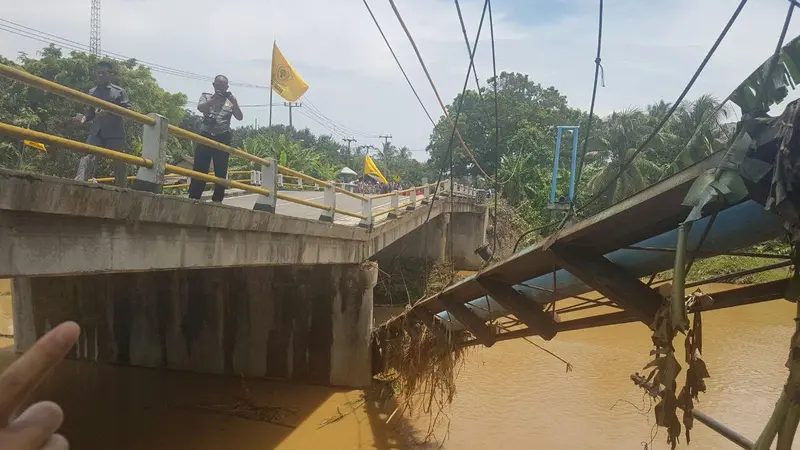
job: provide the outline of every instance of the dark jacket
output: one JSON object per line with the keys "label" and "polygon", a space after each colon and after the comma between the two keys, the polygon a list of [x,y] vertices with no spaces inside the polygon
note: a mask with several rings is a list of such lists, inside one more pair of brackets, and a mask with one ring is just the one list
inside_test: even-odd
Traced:
{"label": "dark jacket", "polygon": [[[125,138],[125,133],[124,126],[122,117],[101,110],[96,112],[95,108],[89,107],[85,114],[87,121],[91,121],[90,132],[90,136],[95,134],[106,138]],[[110,84],[106,86],[96,86],[89,90],[89,95],[93,96],[128,109],[131,109],[131,103],[124,89],[114,84]]]}

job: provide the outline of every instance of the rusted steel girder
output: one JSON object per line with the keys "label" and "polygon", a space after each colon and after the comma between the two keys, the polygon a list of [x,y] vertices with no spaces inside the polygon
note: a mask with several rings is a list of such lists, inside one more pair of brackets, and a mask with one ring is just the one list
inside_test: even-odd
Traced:
{"label": "rusted steel girder", "polygon": [[640,280],[601,255],[591,251],[561,244],[552,246],[550,250],[554,253],[557,264],[594,289],[633,315],[639,320],[649,325],[655,316],[657,310],[663,302],[663,297]]}
{"label": "rusted steel girder", "polygon": [[466,327],[475,337],[477,342],[487,347],[491,347],[495,342],[495,333],[486,325],[485,321],[476,315],[463,303],[454,300],[444,295],[440,300],[443,304],[448,312]]}
{"label": "rusted steel girder", "polygon": [[536,330],[538,335],[546,340],[552,339],[557,333],[554,314],[549,314],[544,311],[541,304],[527,299],[518,291],[508,285],[498,281],[483,277],[478,277],[477,282],[487,290],[491,298],[502,306],[507,311],[511,313],[529,328]]}
{"label": "rusted steel girder", "polygon": [[[714,300],[713,304],[702,308],[698,306],[690,312],[708,311],[752,304],[783,298],[789,285],[789,279],[783,279],[774,281],[752,285],[710,294]],[[628,310],[604,314],[559,322],[557,326],[557,332],[570,331],[635,322],[640,320]],[[535,331],[527,328],[503,333],[495,336],[495,342],[538,335]],[[462,346],[474,346],[477,342],[465,341]]]}

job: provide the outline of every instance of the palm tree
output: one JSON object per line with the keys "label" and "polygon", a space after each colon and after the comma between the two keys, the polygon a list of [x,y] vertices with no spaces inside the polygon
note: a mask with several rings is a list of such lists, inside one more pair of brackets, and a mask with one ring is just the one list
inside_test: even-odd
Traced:
{"label": "palm tree", "polygon": [[679,107],[675,113],[669,125],[670,145],[672,160],[665,170],[663,176],[668,176],[703,159],[709,155],[724,148],[728,145],[730,138],[727,131],[720,121],[727,117],[728,110],[722,106],[718,99],[710,95],[702,95],[693,102]]}
{"label": "palm tree", "polygon": [[[602,168],[588,181],[587,186],[591,196],[599,195],[598,202],[604,207],[608,207],[648,186],[650,182],[656,180],[661,171],[658,165],[647,159],[640,156],[631,160],[637,148],[651,130],[648,115],[636,109],[630,109],[620,112],[616,112],[598,126],[598,134],[589,141],[591,152],[587,153],[587,160]],[[656,136],[644,151],[661,149],[663,141]],[[620,169],[629,161],[631,161],[621,173]]]}
{"label": "palm tree", "polygon": [[243,144],[244,150],[254,155],[264,158],[274,158],[280,165],[327,181],[335,179],[337,171],[336,167],[328,161],[325,155],[311,148],[303,147],[300,142],[295,141],[283,134],[277,135],[261,135],[246,138]]}

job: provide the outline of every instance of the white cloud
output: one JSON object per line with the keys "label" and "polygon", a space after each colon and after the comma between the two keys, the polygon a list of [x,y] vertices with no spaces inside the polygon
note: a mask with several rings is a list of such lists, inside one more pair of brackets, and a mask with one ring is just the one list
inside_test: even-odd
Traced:
{"label": "white cloud", "polygon": [[[300,2],[244,0],[221,2],[206,0],[103,0],[102,48],[151,62],[203,74],[225,73],[231,80],[268,85],[271,45],[274,38],[311,86],[309,96],[317,107],[335,121],[368,134],[392,133],[396,144],[420,150],[426,145],[431,126],[392,59],[360,0],[308,0]],[[597,110],[602,113],[663,99],[674,101],[737,5],[739,0],[676,0],[669,2],[650,2],[639,0],[606,0],[602,56],[607,85],[598,94]],[[529,74],[532,80],[559,88],[574,106],[588,109],[596,41],[597,7],[596,0],[573,0],[569,13],[559,14],[564,2],[538,2],[528,16],[504,9],[504,2],[494,2],[498,71],[519,71]],[[786,0],[753,0],[748,4],[689,96],[708,92],[723,98],[773,50],[787,7]],[[466,51],[454,7],[449,0],[397,0],[398,6],[419,46],[444,101],[448,102],[461,90],[467,63]],[[3,6],[3,18],[84,43],[88,38],[89,0],[31,0]],[[372,8],[434,119],[442,113],[404,34],[386,0],[370,0]],[[32,54],[44,44],[0,32],[0,54],[13,57],[20,49]],[[156,74],[165,89],[186,92],[192,100],[209,87],[203,82]],[[487,22],[475,62],[483,80],[492,74]],[[474,36],[483,3],[477,0],[461,0],[469,34]],[[237,89],[237,95],[243,104],[266,103],[270,94],[265,90]],[[322,133],[326,130],[303,115],[301,110],[294,123]],[[268,109],[248,109],[246,121],[257,117],[262,125],[268,121]],[[551,21],[536,20],[538,8],[547,7]],[[274,121],[286,122],[286,109],[275,107]],[[800,31],[797,21],[790,27],[789,40]],[[378,141],[361,138],[359,143],[374,143]]]}

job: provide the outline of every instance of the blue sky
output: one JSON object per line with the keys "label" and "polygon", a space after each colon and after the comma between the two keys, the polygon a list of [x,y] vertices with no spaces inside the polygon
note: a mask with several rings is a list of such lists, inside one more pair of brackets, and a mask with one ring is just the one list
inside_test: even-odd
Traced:
{"label": "blue sky", "polygon": [[[415,150],[415,156],[421,159],[432,127],[403,79],[360,0],[233,0],[226,2],[207,0],[103,0],[102,41],[104,49],[155,63],[202,74],[224,73],[233,81],[267,85],[269,81],[271,46],[273,38],[311,86],[306,98],[336,124],[355,132],[317,123],[307,108],[296,110],[295,125],[340,138],[353,134],[361,144],[379,144],[371,135],[392,134],[394,143]],[[663,99],[671,101],[677,96],[735,8],[739,0],[677,0],[655,2],[644,0],[606,0],[603,51],[606,86],[598,92],[597,111],[602,114]],[[519,71],[529,74],[532,80],[558,88],[574,107],[589,108],[596,42],[597,0],[495,0],[494,5],[498,71]],[[786,0],[751,0],[691,93],[690,98],[705,93],[724,97],[772,51],[787,7]],[[413,34],[446,103],[460,91],[468,60],[452,0],[395,0]],[[89,0],[33,0],[4,4],[0,17],[81,42],[88,41]],[[386,0],[368,0],[434,119],[442,113],[411,49]],[[204,82],[158,73],[154,75],[167,90],[185,92],[192,101],[211,87]],[[34,54],[43,44],[0,31],[0,54],[13,57],[19,50]],[[486,27],[475,60],[481,79],[491,76],[491,55]],[[483,2],[478,0],[460,0],[470,35],[474,36]],[[236,88],[234,92],[243,104],[261,104],[269,102],[269,90]],[[265,108],[245,109],[245,122],[267,124],[269,111]],[[287,109],[275,107],[274,122],[286,123]],[[789,39],[800,33],[800,21],[790,27]]]}

